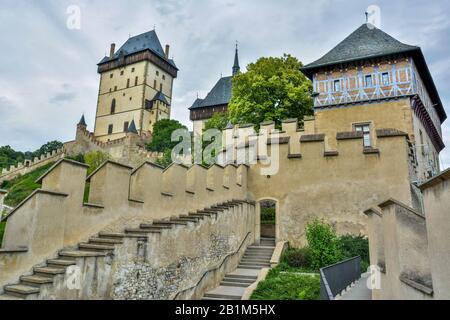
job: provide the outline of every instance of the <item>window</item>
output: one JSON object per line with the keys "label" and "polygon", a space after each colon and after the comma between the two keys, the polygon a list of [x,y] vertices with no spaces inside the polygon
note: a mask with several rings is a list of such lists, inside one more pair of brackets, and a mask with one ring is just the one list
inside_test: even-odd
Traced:
{"label": "window", "polygon": [[116,99],[113,99],[111,103],[111,114],[114,114],[116,109]]}
{"label": "window", "polygon": [[154,81],[154,86],[155,90],[157,86],[157,81],[155,79]]}
{"label": "window", "polygon": [[334,80],[333,85],[334,92],[340,92],[341,90],[341,81],[339,80]]}
{"label": "window", "polygon": [[160,89],[161,93],[163,89],[163,84],[161,82],[160,84]]}
{"label": "window", "polygon": [[117,86],[115,86],[114,89],[114,91],[117,91]]}
{"label": "window", "polygon": [[131,70],[132,74],[133,73],[135,72],[135,68],[133,67]]}
{"label": "window", "polygon": [[128,132],[129,124],[129,123],[127,120],[125,123],[124,121],[124,126],[123,130],[124,132]]}
{"label": "window", "polygon": [[113,126],[111,123],[108,127],[108,134],[112,134],[113,132]]}
{"label": "window", "polygon": [[419,129],[420,143],[420,147],[422,155],[423,156],[425,156],[425,147],[423,134],[422,130]]}
{"label": "window", "polygon": [[123,75],[124,75],[124,71],[122,70],[120,74]]}
{"label": "window", "polygon": [[165,79],[165,75],[163,73],[162,78],[164,81]]}
{"label": "window", "polygon": [[135,77],[135,86],[139,85],[138,84],[138,77]]}
{"label": "window", "polygon": [[365,84],[364,82],[365,87],[371,87],[373,86],[372,75],[366,75],[365,78]]}
{"label": "window", "polygon": [[113,73],[111,73],[110,76],[110,78],[113,78]]}
{"label": "window", "polygon": [[127,88],[131,87],[130,86],[130,79],[127,79]]}
{"label": "window", "polygon": [[130,97],[129,99],[131,102],[132,98],[132,97]]}
{"label": "window", "polygon": [[384,86],[388,86],[390,83],[389,74],[388,72],[384,72],[383,74],[382,72],[382,83]]}
{"label": "window", "polygon": [[109,90],[110,94],[112,92],[112,88],[110,88]]}
{"label": "window", "polygon": [[156,76],[159,76],[159,71],[157,70],[156,72]]}
{"label": "window", "polygon": [[371,141],[370,128],[370,124],[359,124],[354,126],[356,132],[362,132],[363,134],[363,140],[364,148],[369,148],[372,146]]}

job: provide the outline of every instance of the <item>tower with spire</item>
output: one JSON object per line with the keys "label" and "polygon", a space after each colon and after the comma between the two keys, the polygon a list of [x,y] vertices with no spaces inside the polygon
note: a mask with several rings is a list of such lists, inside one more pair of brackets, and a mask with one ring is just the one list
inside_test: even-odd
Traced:
{"label": "tower with spire", "polygon": [[99,90],[94,135],[97,140],[104,142],[120,139],[126,136],[130,123],[134,123],[135,129],[141,137],[149,137],[153,130],[153,126],[158,120],[170,118],[171,111],[173,81],[177,77],[178,69],[174,62],[169,56],[169,45],[162,47],[156,32],[153,30],[136,36],[130,37],[116,52],[116,46],[112,43],[109,56],[105,56],[98,64],[98,72],[100,76],[100,86]]}
{"label": "tower with spire", "polygon": [[221,77],[205,98],[202,99],[197,96],[197,98],[189,109],[190,111],[190,120],[193,121],[194,133],[197,134],[201,134],[207,121],[216,113],[227,112],[229,103],[230,103],[232,96],[232,78],[240,73],[239,52],[238,43],[236,42],[234,61],[232,69],[232,75],[230,76]]}

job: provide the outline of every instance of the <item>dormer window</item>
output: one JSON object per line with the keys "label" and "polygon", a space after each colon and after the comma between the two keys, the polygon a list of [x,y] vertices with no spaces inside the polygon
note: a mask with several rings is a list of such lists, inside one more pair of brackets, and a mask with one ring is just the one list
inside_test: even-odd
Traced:
{"label": "dormer window", "polygon": [[333,91],[336,92],[340,92],[341,90],[341,81],[339,80],[334,80],[333,85]]}
{"label": "dormer window", "polygon": [[371,87],[373,86],[373,82],[372,75],[366,75],[364,79],[364,85],[366,88]]}

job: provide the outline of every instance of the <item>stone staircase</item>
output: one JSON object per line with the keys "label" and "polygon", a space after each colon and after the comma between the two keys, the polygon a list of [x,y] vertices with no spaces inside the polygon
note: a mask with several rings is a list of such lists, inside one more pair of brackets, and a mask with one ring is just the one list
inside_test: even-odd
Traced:
{"label": "stone staircase", "polygon": [[[55,282],[56,276],[65,275],[69,267],[77,264],[77,259],[82,258],[101,257],[105,257],[114,253],[118,246],[122,245],[125,238],[133,238],[146,240],[150,234],[160,234],[164,230],[168,230],[178,226],[186,226],[190,223],[198,224],[202,219],[214,216],[243,203],[250,203],[243,200],[234,200],[184,215],[168,218],[165,220],[154,220],[150,223],[141,223],[138,228],[125,228],[124,233],[101,232],[97,235],[91,238],[86,242],[79,243],[76,249],[64,249],[59,252],[56,258],[47,260],[43,263],[33,267],[31,274],[21,276],[18,283],[4,286],[4,293],[0,295],[0,300],[30,300],[39,299],[39,295],[43,286],[52,286]],[[247,266],[256,268],[259,263]]]}
{"label": "stone staircase", "polygon": [[246,288],[255,282],[259,273],[262,268],[270,268],[270,262],[275,246],[275,239],[271,238],[261,238],[260,245],[253,245],[248,247],[236,270],[226,275],[218,287],[206,293],[202,300],[241,300]]}

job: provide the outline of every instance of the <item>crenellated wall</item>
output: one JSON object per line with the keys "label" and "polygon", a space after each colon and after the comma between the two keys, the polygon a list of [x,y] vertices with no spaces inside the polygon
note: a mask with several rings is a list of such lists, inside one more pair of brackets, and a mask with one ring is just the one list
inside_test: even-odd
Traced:
{"label": "crenellated wall", "polygon": [[145,144],[151,138],[143,134],[142,139],[138,134],[128,133],[123,137],[119,139],[108,141],[101,141],[95,137],[94,133],[88,131],[84,125],[77,125],[76,140],[64,143],[64,147],[67,154],[73,156],[90,152],[99,151],[110,154],[112,160],[135,167],[141,164],[145,161],[155,161],[163,156],[163,153],[154,152],[150,152],[145,149]]}
{"label": "crenellated wall", "polygon": [[365,211],[369,220],[369,239],[371,264],[378,267],[380,272],[379,287],[372,291],[373,299],[379,300],[396,299],[416,300],[443,299],[450,299],[450,274],[448,266],[450,262],[450,250],[448,246],[450,242],[450,224],[448,207],[450,206],[450,171],[447,171],[419,186],[422,192],[424,201],[424,213],[420,212],[397,200],[391,199],[383,202]]}
{"label": "crenellated wall", "polygon": [[[87,166],[67,159],[61,159],[45,174],[37,180],[42,184],[42,189],[37,190],[20,204],[6,217],[7,222],[3,243],[3,248],[0,252],[0,285],[14,282],[21,275],[29,271],[31,267],[52,256],[59,250],[73,246],[101,231],[120,232],[127,227],[134,227],[144,222],[159,219],[165,219],[209,207],[235,199],[243,199],[247,192],[246,185],[247,167],[231,165],[224,168],[216,166],[208,168],[197,166],[187,167],[175,164],[164,170],[155,164],[147,162],[135,169],[125,165],[110,161],[106,162],[86,178]],[[89,203],[82,203],[86,179],[90,184]],[[253,232],[254,222],[249,225],[244,223],[247,232]],[[235,221],[232,228],[236,230]]]}
{"label": "crenellated wall", "polygon": [[23,163],[21,163],[16,166],[12,166],[8,169],[4,168],[0,175],[0,185],[4,181],[11,180],[19,176],[21,176],[50,163],[55,162],[60,159],[64,157],[66,152],[64,148],[62,148],[40,156],[41,157],[36,157],[32,160],[27,160]]}
{"label": "crenellated wall", "polygon": [[[224,130],[224,150],[219,155],[219,162],[223,164],[237,160],[240,164],[245,158],[245,163],[249,165],[248,178],[248,187],[249,197],[257,202],[267,199],[275,201],[277,206],[276,225],[276,233],[277,241],[289,241],[291,245],[300,246],[305,244],[304,232],[307,222],[316,217],[324,218],[334,225],[339,234],[367,234],[367,219],[363,212],[367,207],[377,204],[391,195],[412,206],[410,183],[408,135],[404,132],[394,129],[376,128],[373,148],[364,148],[361,134],[352,131],[336,133],[331,137],[316,131],[313,119],[304,121],[304,128],[299,129],[296,119],[284,121],[281,131],[275,131],[274,123],[263,123],[257,135],[251,125]],[[332,139],[337,141],[332,149],[328,142]]]}

